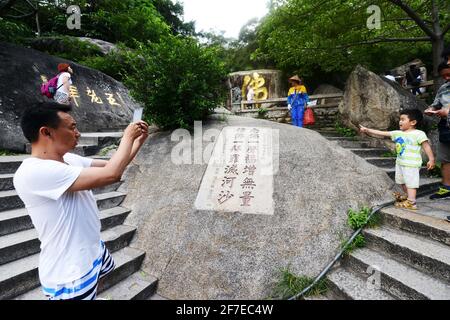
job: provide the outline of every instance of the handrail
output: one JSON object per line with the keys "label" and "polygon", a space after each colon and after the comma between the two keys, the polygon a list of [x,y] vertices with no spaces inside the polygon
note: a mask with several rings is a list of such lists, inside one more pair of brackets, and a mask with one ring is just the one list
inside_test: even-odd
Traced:
{"label": "handrail", "polygon": [[353,241],[361,232],[370,220],[373,215],[385,207],[392,205],[395,201],[390,201],[372,209],[372,211],[368,217],[364,225],[353,233],[351,237],[347,241],[344,246],[341,250],[335,257],[323,270],[315,279],[312,284],[311,284],[306,288],[304,290],[288,299],[289,300],[297,300],[298,298],[303,296],[317,284],[330,270],[333,266],[341,257],[347,248]]}

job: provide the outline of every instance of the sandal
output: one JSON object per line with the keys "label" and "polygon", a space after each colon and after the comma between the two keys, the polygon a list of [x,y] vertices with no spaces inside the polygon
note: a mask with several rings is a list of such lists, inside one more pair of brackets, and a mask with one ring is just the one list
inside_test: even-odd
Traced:
{"label": "sandal", "polygon": [[402,202],[406,200],[407,200],[407,196],[405,195],[403,195],[399,192],[393,192],[393,196],[394,196],[396,202]]}
{"label": "sandal", "polygon": [[394,206],[398,208],[408,209],[411,210],[417,210],[417,207],[416,203],[413,202],[407,199],[407,200],[400,202],[395,203]]}

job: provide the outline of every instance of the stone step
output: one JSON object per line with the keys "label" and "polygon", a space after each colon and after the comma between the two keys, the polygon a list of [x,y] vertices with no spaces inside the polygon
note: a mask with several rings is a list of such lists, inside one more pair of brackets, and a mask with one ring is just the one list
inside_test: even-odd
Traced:
{"label": "stone step", "polygon": [[435,277],[439,277],[445,281],[450,282],[450,246],[448,246],[424,237],[397,229],[393,229],[383,226],[384,227],[373,229],[367,229],[363,231],[368,243],[368,247],[377,250],[387,253],[394,257],[398,260]]}
{"label": "stone step", "polygon": [[23,160],[31,156],[29,155],[22,155],[20,156],[0,156],[0,174],[11,174],[15,173],[15,172],[21,164]]}
{"label": "stone step", "polygon": [[371,145],[370,141],[358,140],[335,140],[334,142],[344,148],[353,148],[357,149],[364,148],[370,148],[371,146]]}
{"label": "stone step", "polygon": [[[127,194],[115,191],[108,192],[99,194],[95,194],[96,201],[98,206],[100,210],[112,208],[120,205]],[[0,212],[10,210],[18,209],[25,207],[22,201],[15,190],[10,190],[8,191],[0,191]]]}
{"label": "stone step", "polygon": [[[105,290],[112,287],[138,271],[145,256],[145,252],[128,247],[127,247],[111,254],[116,264],[115,268],[108,276],[104,278],[104,285],[98,288],[98,292],[100,293]],[[33,282],[33,287],[29,287],[28,289],[23,288],[21,293],[14,292],[5,298],[0,295],[0,299],[10,299],[14,298],[16,300],[47,300],[41,289],[36,272],[36,278]]]}
{"label": "stone step", "polygon": [[145,300],[155,300],[164,301],[168,301],[169,299],[164,297],[157,294],[154,294],[152,295],[148,298]]}
{"label": "stone step", "polygon": [[[0,237],[0,265],[2,265],[40,252],[40,243],[36,229],[31,229]],[[130,242],[137,228],[123,225],[119,225],[102,232],[102,239],[107,239],[109,242],[109,247],[113,250],[123,247]]]}
{"label": "stone step", "polygon": [[114,191],[115,192],[111,192],[99,194],[95,195],[99,211],[100,210],[111,209],[111,208],[119,206],[123,201],[126,195],[125,193]]}
{"label": "stone step", "polygon": [[110,288],[100,293],[97,297],[108,300],[144,300],[148,299],[155,293],[158,281],[155,277],[149,275],[142,271],[138,271],[118,283]]}
{"label": "stone step", "polygon": [[399,299],[428,300],[426,299],[437,300],[450,300],[450,284],[426,274],[401,262],[396,261],[389,255],[383,254],[368,248],[363,248],[355,251],[348,256],[344,261],[348,269],[358,273],[364,278],[368,278],[369,274],[367,273],[369,266],[380,271],[381,288],[390,294]]}
{"label": "stone step", "polygon": [[24,205],[22,201],[17,194],[18,193],[14,190],[10,190],[6,191],[0,191],[0,212],[10,210],[12,210],[24,207]]}
{"label": "stone step", "polygon": [[[83,144],[79,143],[75,148],[69,152],[72,153],[85,157],[95,155],[100,148],[97,144]],[[26,146],[26,153],[31,154],[31,144],[28,143]]]}
{"label": "stone step", "polygon": [[[5,299],[10,299],[27,292],[39,286],[38,270],[39,254],[35,254],[0,266],[0,300]],[[109,233],[109,235],[114,237],[111,239],[103,237],[104,233],[102,233],[102,238],[108,249],[112,253],[114,258],[116,258],[115,251],[119,250],[119,252],[130,252],[131,248],[126,248],[129,244],[122,241],[117,241],[117,235],[115,234]],[[140,251],[138,256],[143,258],[144,253]],[[139,265],[135,271],[140,268],[140,264],[143,260],[140,260]],[[136,252],[133,248],[131,252]],[[119,248],[121,244],[123,247]]]}
{"label": "stone step", "polygon": [[118,181],[120,182],[113,183],[113,184],[98,188],[96,188],[92,190],[94,194],[99,194],[112,192],[117,191],[123,182],[124,181]]}
{"label": "stone step", "polygon": [[[392,168],[382,168],[388,175],[390,178],[394,180],[395,178],[395,167],[390,167]],[[426,167],[422,167],[420,170],[420,176],[423,178],[428,178],[428,171]]]}
{"label": "stone step", "polygon": [[327,139],[331,141],[358,141],[359,139],[359,138],[355,136],[355,137],[336,136],[326,136],[326,140]]}
{"label": "stone step", "polygon": [[332,271],[327,275],[330,284],[330,288],[334,295],[347,300],[396,300],[391,295],[380,289],[378,289],[373,286],[369,286],[371,283],[352,272],[348,271],[343,268],[339,268]]}
{"label": "stone step", "polygon": [[[14,174],[18,168],[21,164],[23,160],[30,157],[29,153],[24,155],[14,156],[0,156],[0,174]],[[101,156],[93,155],[92,157],[96,159],[110,160],[109,159],[111,158],[107,156]]]}
{"label": "stone step", "polygon": [[[24,208],[1,212],[0,215],[0,236],[2,236],[29,229],[33,228],[33,225],[30,216],[25,208]],[[125,219],[131,211],[121,207],[115,207],[101,211],[99,216],[102,226],[102,230],[105,230],[109,228],[123,223]]]}
{"label": "stone step", "polygon": [[5,191],[12,190],[14,189],[13,180],[14,174],[0,174],[0,191]]}
{"label": "stone step", "polygon": [[81,133],[81,135],[79,139],[79,144],[90,145],[96,145],[100,148],[101,148],[106,145],[117,144],[122,137],[123,135],[123,131],[119,132],[88,132],[90,133],[85,132]]}
{"label": "stone step", "polygon": [[441,179],[439,178],[435,178],[421,177],[420,180],[420,184],[419,188],[417,192],[417,196],[421,196],[426,195],[432,193],[437,190],[441,184]]}
{"label": "stone step", "polygon": [[429,216],[420,214],[407,210],[400,209],[392,207],[381,209],[380,213],[384,224],[388,225],[392,227],[410,232],[442,243],[450,246],[450,223],[444,220]]}
{"label": "stone step", "polygon": [[396,163],[396,158],[394,157],[386,158],[388,157],[369,157],[365,158],[365,160],[370,163],[381,168],[390,168],[395,167]]}
{"label": "stone step", "polygon": [[336,131],[334,130],[326,130],[322,128],[318,128],[313,130],[315,131],[323,136],[328,138],[329,137],[341,137],[343,136]]}
{"label": "stone step", "polygon": [[[390,150],[382,148],[353,148],[349,150],[361,157],[365,158],[382,157],[386,159],[385,155],[390,154]],[[393,156],[390,156],[386,158],[391,158]]]}

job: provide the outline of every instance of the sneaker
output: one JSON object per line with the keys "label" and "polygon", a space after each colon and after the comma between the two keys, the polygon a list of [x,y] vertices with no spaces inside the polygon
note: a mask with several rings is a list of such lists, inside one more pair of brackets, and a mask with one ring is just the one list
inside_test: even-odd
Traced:
{"label": "sneaker", "polygon": [[450,216],[447,216],[446,219],[447,222],[450,222]]}
{"label": "sneaker", "polygon": [[433,200],[436,199],[441,199],[443,198],[450,197],[450,190],[441,187],[438,191],[430,196],[429,199]]}
{"label": "sneaker", "polygon": [[418,209],[416,203],[409,200],[406,200],[402,202],[396,202],[394,205],[395,207],[400,208],[412,210],[416,210]]}

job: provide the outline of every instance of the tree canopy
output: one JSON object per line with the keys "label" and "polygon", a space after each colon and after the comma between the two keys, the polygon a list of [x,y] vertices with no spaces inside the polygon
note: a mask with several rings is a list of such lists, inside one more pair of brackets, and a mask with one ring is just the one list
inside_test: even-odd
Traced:
{"label": "tree canopy", "polygon": [[[450,13],[448,0],[412,0],[408,1],[390,0],[367,0],[351,1],[329,0],[273,0],[271,4],[271,9],[257,30],[259,47],[255,52],[255,58],[260,61],[274,61],[277,66],[284,70],[295,70],[309,77],[319,69],[329,73],[348,73],[357,64],[363,64],[375,71],[380,72],[404,63],[413,58],[420,57],[432,67],[436,62],[431,54],[435,42],[441,42],[435,51],[442,51],[444,39],[449,40]],[[380,9],[380,28],[370,28],[374,5]]]}

